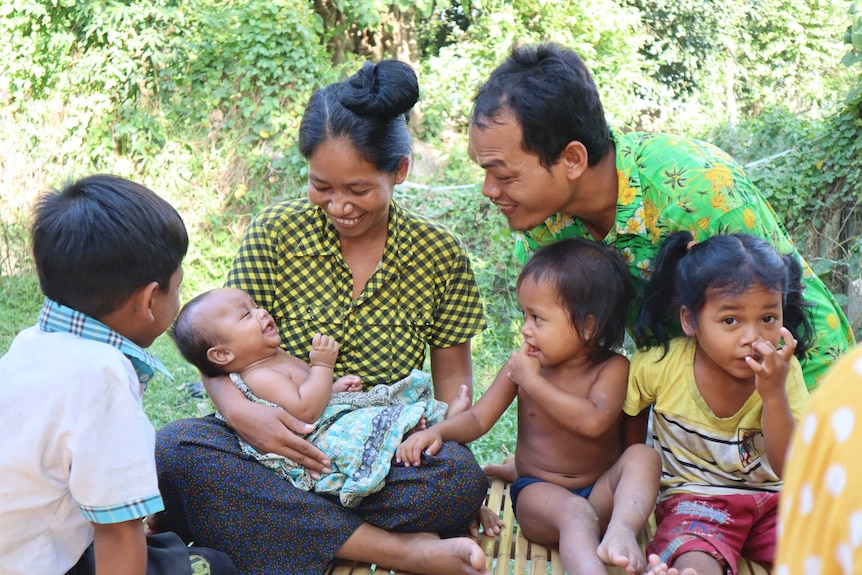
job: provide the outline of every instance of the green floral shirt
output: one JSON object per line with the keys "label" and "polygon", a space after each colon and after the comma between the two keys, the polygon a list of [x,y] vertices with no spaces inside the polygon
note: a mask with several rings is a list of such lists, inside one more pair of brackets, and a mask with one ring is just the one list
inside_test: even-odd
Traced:
{"label": "green floral shirt", "polygon": [[[805,298],[810,304],[817,339],[802,364],[807,386],[812,389],[834,360],[854,344],[853,332],[846,317],[832,295],[800,255],[774,211],[736,162],[727,153],[708,143],[670,135],[632,132],[625,135],[612,131],[616,152],[619,191],[615,225],[602,241],[617,248],[627,260],[637,291],[641,291],[649,279],[653,262],[665,237],[677,231],[689,231],[698,242],[717,234],[746,233],[766,239],[782,253],[794,253],[804,269]],[[594,240],[579,218],[557,213],[532,230],[516,234],[516,254],[524,262],[531,251],[561,238],[578,237]]]}

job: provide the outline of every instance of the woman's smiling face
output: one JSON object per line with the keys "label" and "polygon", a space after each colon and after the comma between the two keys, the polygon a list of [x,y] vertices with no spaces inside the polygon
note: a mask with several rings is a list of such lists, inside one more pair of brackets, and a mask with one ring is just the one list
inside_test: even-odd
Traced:
{"label": "woman's smiling face", "polygon": [[395,185],[405,181],[410,162],[405,157],[396,173],[392,174],[381,171],[372,163],[359,156],[356,150],[346,138],[327,140],[318,145],[313,154],[309,157],[308,196],[310,201],[324,210],[340,236],[349,237],[362,237],[370,232],[388,229],[389,209]]}

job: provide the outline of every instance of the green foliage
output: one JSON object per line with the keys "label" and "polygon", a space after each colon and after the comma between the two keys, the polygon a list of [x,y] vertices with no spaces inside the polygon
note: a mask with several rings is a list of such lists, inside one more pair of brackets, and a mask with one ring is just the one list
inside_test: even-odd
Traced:
{"label": "green foliage", "polygon": [[441,48],[422,63],[422,105],[423,115],[420,137],[432,141],[445,130],[465,131],[473,95],[480,84],[507,55],[514,44],[553,41],[575,48],[587,62],[601,91],[606,109],[613,120],[621,124],[629,123],[637,114],[638,107],[632,87],[642,83],[644,60],[636,53],[640,42],[636,14],[610,0],[559,2],[548,0],[524,0],[519,2],[491,2],[475,3],[469,29],[460,33],[457,41]]}

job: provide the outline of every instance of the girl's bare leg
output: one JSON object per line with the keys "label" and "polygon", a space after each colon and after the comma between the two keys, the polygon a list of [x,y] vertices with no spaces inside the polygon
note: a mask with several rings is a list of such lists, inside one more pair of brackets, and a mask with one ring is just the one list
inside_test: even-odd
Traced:
{"label": "girl's bare leg", "polygon": [[654,509],[659,489],[661,462],[657,452],[644,444],[630,446],[597,483],[590,497],[590,501],[598,511],[602,525],[607,524],[604,536],[597,549],[597,554],[604,563],[625,569],[628,575],[641,574],[648,566],[637,539],[638,535],[646,524]]}
{"label": "girl's bare leg", "polygon": [[693,551],[684,553],[675,559],[671,568],[668,572],[668,575],[687,575],[723,575],[725,571],[724,565],[707,553],[699,551]]}
{"label": "girl's bare leg", "polygon": [[400,533],[384,531],[365,522],[353,533],[336,553],[337,558],[377,564],[385,567],[423,575],[491,575],[486,566],[485,555],[481,548],[471,539],[465,537],[446,539],[442,539],[431,533]]}

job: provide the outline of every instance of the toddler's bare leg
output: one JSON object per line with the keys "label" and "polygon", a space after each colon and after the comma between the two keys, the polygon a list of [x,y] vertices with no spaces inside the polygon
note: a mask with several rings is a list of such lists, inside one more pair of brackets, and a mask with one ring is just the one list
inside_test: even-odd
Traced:
{"label": "toddler's bare leg", "polygon": [[567,573],[571,575],[607,575],[607,568],[595,552],[599,541],[599,526],[598,517],[592,505],[584,498],[573,494],[567,489],[551,483],[540,482],[528,485],[521,491],[517,500],[517,520],[526,537],[538,543],[559,543],[560,557]]}

